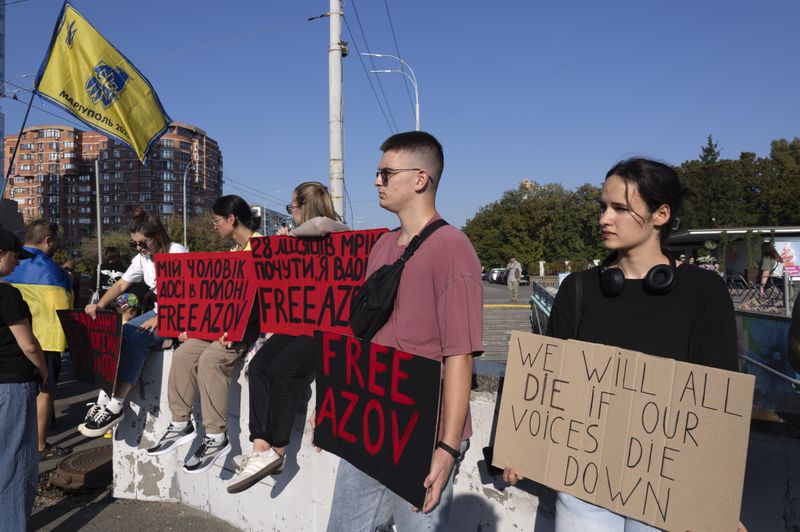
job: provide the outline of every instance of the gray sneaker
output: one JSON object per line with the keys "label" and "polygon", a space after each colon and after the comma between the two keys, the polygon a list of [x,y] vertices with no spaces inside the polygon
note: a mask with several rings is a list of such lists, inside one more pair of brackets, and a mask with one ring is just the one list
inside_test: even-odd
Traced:
{"label": "gray sneaker", "polygon": [[154,456],[165,454],[174,450],[180,445],[191,441],[195,435],[195,431],[191,420],[184,429],[178,429],[171,422],[166,432],[154,447],[147,449],[147,455]]}
{"label": "gray sneaker", "polygon": [[185,472],[192,474],[198,474],[209,470],[218,457],[223,457],[229,453],[232,447],[225,433],[222,440],[218,443],[207,436],[204,437],[203,441],[197,450],[184,464],[183,468]]}

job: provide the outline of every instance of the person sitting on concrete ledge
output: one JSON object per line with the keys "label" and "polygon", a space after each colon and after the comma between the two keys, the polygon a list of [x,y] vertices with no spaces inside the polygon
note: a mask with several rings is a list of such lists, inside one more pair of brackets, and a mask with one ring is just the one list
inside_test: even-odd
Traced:
{"label": "person sitting on concrete ledge", "polygon": [[[197,474],[209,470],[217,459],[228,454],[231,448],[226,431],[226,417],[231,377],[234,366],[258,335],[258,310],[254,305],[243,341],[233,343],[216,341],[212,342],[196,339],[186,339],[186,333],[182,333],[179,339],[182,343],[173,354],[168,383],[168,396],[172,420],[165,433],[155,445],[147,450],[148,455],[155,456],[172,452],[179,446],[193,440],[196,434],[191,418],[196,396],[199,390],[205,434],[201,444],[193,455],[186,460],[183,466],[185,473]],[[212,208],[212,223],[218,234],[224,239],[233,239],[234,245],[230,251],[250,251],[250,238],[263,236],[255,230],[259,225],[260,219],[254,218],[250,207],[244,199],[235,195],[228,195],[218,199]]]}
{"label": "person sitting on concrete ledge", "polygon": [[[81,433],[88,437],[99,437],[119,423],[125,417],[122,408],[126,396],[140,375],[147,353],[152,347],[164,341],[157,333],[157,315],[154,309],[127,322],[122,329],[122,341],[115,385],[111,398],[105,391],[100,390],[97,402],[92,405],[78,428]],[[155,294],[156,288],[156,271],[153,256],[157,253],[182,253],[188,251],[183,245],[172,242],[160,220],[138,207],[129,226],[131,237],[131,247],[139,251],[124,274],[102,297],[97,304],[90,304],[85,307],[85,312],[94,318],[98,309],[103,309],[115,304],[117,297],[126,292],[133,283],[143,281]]]}
{"label": "person sitting on concrete ledge", "polygon": [[[283,470],[285,448],[289,443],[295,408],[291,386],[296,380],[314,373],[317,349],[312,337],[275,334],[270,336],[249,364],[250,438],[253,443],[252,453],[243,457],[236,475],[226,489],[230,493],[237,493],[249,488],[268,475],[279,473]],[[336,231],[345,231],[349,228],[341,222],[334,209],[331,197],[326,186],[316,181],[300,184],[293,192],[291,205],[287,205],[287,211],[292,215],[296,228],[290,231],[283,226],[276,234],[300,237],[320,237]]]}

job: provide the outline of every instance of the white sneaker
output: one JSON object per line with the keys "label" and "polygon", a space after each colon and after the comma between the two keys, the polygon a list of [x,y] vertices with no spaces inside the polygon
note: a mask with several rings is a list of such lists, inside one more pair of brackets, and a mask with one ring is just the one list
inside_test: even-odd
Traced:
{"label": "white sneaker", "polygon": [[276,452],[273,448],[268,451],[252,453],[239,460],[234,460],[239,468],[236,474],[227,488],[228,493],[234,494],[246,490],[257,483],[268,475],[280,473],[283,469],[284,457]]}

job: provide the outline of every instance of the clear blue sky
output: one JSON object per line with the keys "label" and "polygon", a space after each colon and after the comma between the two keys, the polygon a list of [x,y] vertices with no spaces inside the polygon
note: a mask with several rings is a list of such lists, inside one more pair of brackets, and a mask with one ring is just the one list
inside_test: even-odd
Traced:
{"label": "clear blue sky", "polygon": [[[435,134],[445,146],[446,168],[438,200],[439,211],[452,223],[461,226],[482,206],[492,202],[524,178],[572,187],[588,182],[599,185],[606,170],[618,160],[636,153],[676,164],[696,157],[709,132],[718,140],[723,157],[736,158],[742,150],[767,155],[771,139],[800,136],[799,2],[793,1],[670,1],[581,2],[388,0],[401,56],[414,68],[420,85],[422,128]],[[328,144],[327,19],[305,20],[328,10],[327,0],[268,2],[185,0],[119,2],[76,0],[74,5],[150,79],[172,119],[199,125],[221,144],[227,182],[225,191],[277,209],[288,201],[292,188],[302,180],[328,180]],[[357,11],[371,51],[397,54],[383,0],[345,1],[344,12],[354,36],[343,27],[343,39],[350,41],[351,55],[344,60],[345,176],[357,228],[398,225],[395,218],[379,208],[372,183],[382,141],[390,132],[355,51],[367,49],[356,15]],[[6,6],[6,77],[37,71],[62,2],[56,0],[30,0]],[[398,130],[414,129],[413,110],[400,74],[381,74],[380,79]],[[7,134],[17,132],[25,108],[20,103],[4,100]],[[28,125],[59,122],[35,104]],[[375,59],[377,68],[393,68],[396,64]],[[239,182],[258,192],[241,191]],[[44,109],[65,116],[50,105]]]}

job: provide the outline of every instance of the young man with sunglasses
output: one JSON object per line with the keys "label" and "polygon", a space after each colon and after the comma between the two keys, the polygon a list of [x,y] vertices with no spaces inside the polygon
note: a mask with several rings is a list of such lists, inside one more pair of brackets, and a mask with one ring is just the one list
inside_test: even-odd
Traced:
{"label": "young man with sunglasses", "polygon": [[[383,525],[393,524],[399,532],[422,530],[444,530],[447,524],[455,473],[472,432],[469,409],[473,356],[482,354],[482,299],[481,265],[467,237],[457,228],[447,225],[430,234],[405,265],[398,289],[394,310],[388,321],[372,338],[373,342],[442,362],[442,403],[436,447],[433,452],[430,471],[424,482],[427,494],[423,508],[417,509],[378,482],[342,459],[338,469],[328,527],[329,531],[371,531]],[[415,131],[393,135],[380,146],[383,152],[375,180],[380,206],[399,216],[400,230],[384,234],[371,250],[366,275],[370,275],[382,266],[393,263],[400,257],[411,240],[433,221],[440,219],[435,203],[437,188],[441,179],[444,161],[441,144],[429,133]]]}

